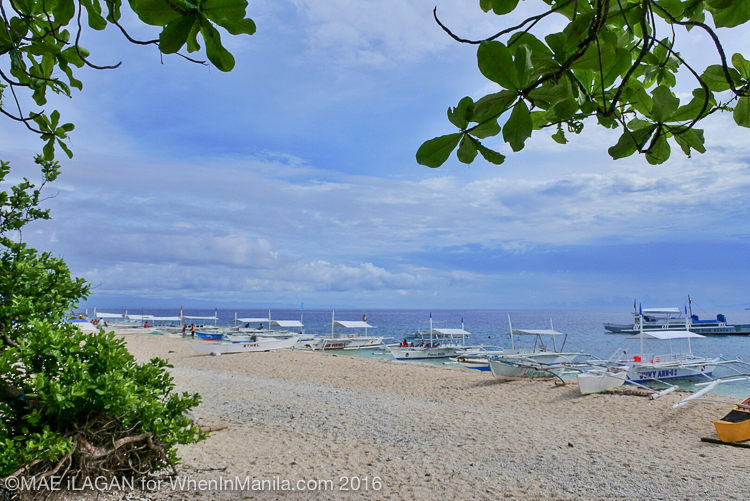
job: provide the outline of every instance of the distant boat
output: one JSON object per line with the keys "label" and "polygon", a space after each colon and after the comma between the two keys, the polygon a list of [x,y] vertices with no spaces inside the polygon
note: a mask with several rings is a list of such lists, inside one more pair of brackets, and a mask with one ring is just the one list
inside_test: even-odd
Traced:
{"label": "distant boat", "polygon": [[604,329],[612,333],[637,334],[642,330],[647,332],[654,331],[680,331],[689,330],[696,333],[706,335],[750,335],[750,324],[730,324],[724,314],[718,314],[715,319],[702,320],[698,315],[692,313],[692,302],[688,296],[689,310],[687,306],[683,311],[679,308],[646,308],[633,312],[634,319],[632,323],[622,324],[604,323]]}

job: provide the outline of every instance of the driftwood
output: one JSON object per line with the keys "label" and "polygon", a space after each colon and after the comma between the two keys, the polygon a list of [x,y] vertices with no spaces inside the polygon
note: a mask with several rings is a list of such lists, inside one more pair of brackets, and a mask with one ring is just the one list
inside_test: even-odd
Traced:
{"label": "driftwood", "polygon": [[744,442],[724,442],[718,439],[706,437],[702,437],[700,441],[704,442],[730,446],[744,448],[750,448],[750,443]]}
{"label": "driftwood", "polygon": [[198,425],[199,429],[203,432],[207,433],[220,430],[227,429],[229,426],[225,424],[220,424],[218,425]]}

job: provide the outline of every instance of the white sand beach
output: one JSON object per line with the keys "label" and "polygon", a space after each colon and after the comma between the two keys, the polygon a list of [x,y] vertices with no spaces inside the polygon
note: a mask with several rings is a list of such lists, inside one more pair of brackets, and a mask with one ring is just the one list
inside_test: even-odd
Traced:
{"label": "white sand beach", "polygon": [[[182,489],[163,484],[156,492],[143,494],[146,499],[309,499],[476,500],[504,498],[526,500],[668,500],[748,500],[750,450],[701,442],[700,437],[717,437],[711,421],[725,415],[729,406],[696,403],[674,410],[670,406],[687,394],[678,392],[653,400],[621,390],[613,394],[581,396],[576,385],[557,386],[551,381],[497,381],[487,373],[449,366],[437,366],[288,350],[218,356],[197,355],[183,339],[123,331],[130,351],[142,362],[156,356],[170,360],[178,391],[199,392],[204,400],[193,414],[201,425],[228,425],[202,442],[180,448]],[[264,490],[236,489],[249,480],[265,481]],[[313,486],[323,480],[321,490],[289,491],[284,488]]]}

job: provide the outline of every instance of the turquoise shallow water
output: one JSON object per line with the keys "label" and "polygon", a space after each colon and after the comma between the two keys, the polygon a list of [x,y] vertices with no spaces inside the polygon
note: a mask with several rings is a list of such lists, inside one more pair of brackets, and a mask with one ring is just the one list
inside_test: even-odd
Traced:
{"label": "turquoise shallow water", "polygon": [[[604,359],[608,358],[619,348],[635,351],[639,350],[638,340],[628,340],[628,335],[608,333],[603,327],[604,322],[627,323],[633,321],[630,310],[554,310],[532,309],[516,310],[508,309],[480,310],[352,309],[335,310],[335,320],[360,320],[367,314],[367,322],[374,327],[368,334],[387,338],[386,343],[400,342],[406,333],[428,329],[431,314],[435,327],[457,328],[462,326],[473,335],[468,340],[469,344],[509,348],[508,321],[509,315],[514,329],[549,329],[551,322],[555,330],[569,334],[564,351],[580,351]],[[750,336],[711,336],[693,342],[691,347],[694,354],[702,356],[737,358],[750,362]],[[330,332],[332,310],[273,309],[270,314],[274,320],[302,320],[307,334],[325,334]],[[237,317],[268,317],[268,309],[218,309],[218,325],[232,325],[236,313]],[[703,319],[714,318],[719,313],[725,314],[730,324],[750,323],[750,310],[695,311]],[[750,381],[720,385],[713,393],[737,397],[750,395]],[[391,358],[371,349],[338,351],[339,354],[387,359]],[[179,309],[144,309],[142,313],[162,316],[175,316],[179,314]],[[183,315],[212,316],[215,310],[185,309]],[[662,353],[669,350],[668,346],[660,346],[653,340],[654,345],[647,345],[647,351]],[[692,390],[694,386],[689,381],[678,381],[680,388]],[[441,360],[404,362],[442,364]],[[726,375],[731,372],[720,367],[715,375]],[[124,309],[102,309],[102,311],[121,313]],[[750,372],[750,366],[746,366],[746,372]],[[131,313],[141,313],[131,309]]]}

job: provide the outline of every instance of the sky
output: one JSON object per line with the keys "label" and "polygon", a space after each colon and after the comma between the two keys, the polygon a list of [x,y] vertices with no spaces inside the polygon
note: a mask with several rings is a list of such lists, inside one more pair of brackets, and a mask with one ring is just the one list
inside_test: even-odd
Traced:
{"label": "sky", "polygon": [[[442,22],[469,39],[486,37],[515,21],[483,13],[476,2],[450,0],[261,0],[250,2],[247,13],[259,26],[256,35],[221,38],[237,60],[231,74],[127,43],[116,31],[86,32],[82,40],[97,65],[123,62],[116,71],[77,70],[84,91],[51,102],[77,129],[70,135],[74,159],[62,161],[63,176],[45,190],[53,220],[32,223],[22,234],[25,242],[65,259],[74,274],[92,283],[92,296],[82,305],[104,307],[194,306],[244,308],[303,304],[307,307],[429,308],[601,308],[631,310],[634,298],[647,307],[680,306],[690,297],[705,307],[742,308],[749,306],[750,204],[749,130],[735,126],[729,114],[710,118],[705,126],[708,153],[686,158],[675,146],[669,163],[650,167],[642,156],[613,161],[606,152],[620,134],[590,124],[567,145],[558,145],[546,134],[535,134],[522,152],[512,153],[499,137],[486,142],[508,156],[503,166],[491,165],[480,158],[469,167],[452,158],[437,170],[418,165],[414,154],[423,140],[453,132],[445,111],[467,95],[478,98],[494,90],[476,69],[476,47],[453,42],[434,22],[431,11],[436,4]],[[37,137],[5,120],[0,158],[11,160],[13,179],[38,179],[29,159],[42,147]],[[699,68],[715,62],[708,38],[694,31],[677,48]],[[726,33],[727,53],[749,46],[750,33]],[[145,39],[156,38],[153,29],[128,18],[125,23],[132,35]],[[517,18],[540,7],[541,2],[525,2]],[[690,87],[678,90],[678,97],[688,99]]]}

